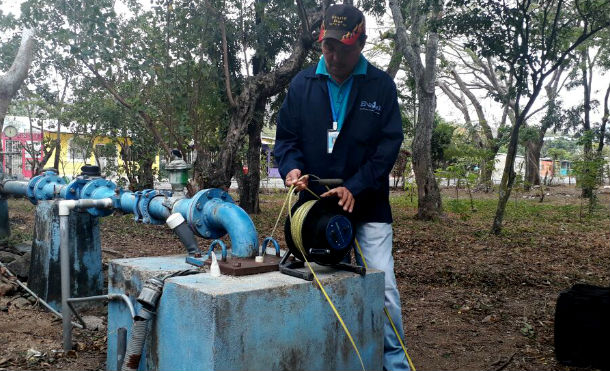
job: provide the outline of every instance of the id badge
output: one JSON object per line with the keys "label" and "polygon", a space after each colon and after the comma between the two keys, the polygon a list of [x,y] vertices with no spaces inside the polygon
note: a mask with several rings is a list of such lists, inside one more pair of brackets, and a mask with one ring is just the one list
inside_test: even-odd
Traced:
{"label": "id badge", "polygon": [[335,143],[339,133],[339,132],[340,131],[328,129],[330,130],[327,130],[327,153],[330,154],[332,153]]}

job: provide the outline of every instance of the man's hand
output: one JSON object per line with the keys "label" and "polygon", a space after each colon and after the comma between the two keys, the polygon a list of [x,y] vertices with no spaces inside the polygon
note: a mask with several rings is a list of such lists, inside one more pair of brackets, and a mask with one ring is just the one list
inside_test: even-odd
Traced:
{"label": "man's hand", "polygon": [[321,197],[337,196],[340,200],[339,199],[338,205],[343,207],[343,210],[351,213],[355,204],[355,200],[351,192],[345,187],[338,187],[330,190],[321,195]]}
{"label": "man's hand", "polygon": [[285,185],[289,187],[293,185],[294,185],[297,190],[297,191],[301,191],[308,187],[308,176],[303,177],[303,179],[299,180],[301,176],[301,170],[299,169],[292,169],[286,176],[286,178]]}

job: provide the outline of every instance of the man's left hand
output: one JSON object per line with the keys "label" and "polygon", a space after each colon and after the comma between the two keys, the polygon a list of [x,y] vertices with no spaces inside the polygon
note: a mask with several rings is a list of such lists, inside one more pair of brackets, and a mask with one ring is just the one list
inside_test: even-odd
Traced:
{"label": "man's left hand", "polygon": [[355,204],[355,200],[351,192],[345,187],[338,187],[330,190],[321,195],[321,197],[337,196],[339,199],[338,205],[343,207],[343,210],[351,213]]}

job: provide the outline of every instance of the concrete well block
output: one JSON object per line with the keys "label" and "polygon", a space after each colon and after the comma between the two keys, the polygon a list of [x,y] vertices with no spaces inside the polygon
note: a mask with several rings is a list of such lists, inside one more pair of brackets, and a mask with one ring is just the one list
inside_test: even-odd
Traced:
{"label": "concrete well block", "polygon": [[[151,324],[140,366],[142,370],[362,370],[361,366],[349,340],[317,284],[275,272],[256,275],[237,277],[223,276],[215,278],[206,273],[167,279],[159,304],[156,317]],[[364,277],[351,273],[314,265],[314,269],[350,331],[360,351],[366,370],[382,369],[384,311],[384,272],[371,271]],[[126,294],[135,300],[143,282],[148,278],[193,267],[184,262],[184,256],[173,256],[112,260],[109,270],[109,292]],[[117,370],[117,336],[121,327],[127,329],[127,340],[131,331],[131,319],[125,304],[111,301],[108,308],[108,339],[107,370]]]}
{"label": "concrete well block", "polygon": [[[28,286],[39,296],[57,310],[61,310],[61,298],[60,249],[59,217],[57,206],[57,201],[39,201],[36,209],[34,231],[28,280]],[[101,295],[103,288],[102,259],[99,226],[99,219],[86,212],[72,211],[69,217],[69,236],[71,297],[79,297]]]}

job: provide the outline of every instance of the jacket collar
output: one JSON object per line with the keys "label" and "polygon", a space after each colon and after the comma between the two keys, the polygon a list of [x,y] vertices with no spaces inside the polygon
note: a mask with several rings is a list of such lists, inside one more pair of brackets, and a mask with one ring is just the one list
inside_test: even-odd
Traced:
{"label": "jacket collar", "polygon": [[[366,75],[367,72],[368,62],[364,56],[360,53],[360,57],[351,74],[348,78],[353,76],[360,75]],[[315,73],[318,75],[325,75],[331,77],[327,70],[324,56],[322,56],[317,64]]]}
{"label": "jacket collar", "polygon": [[[366,66],[366,73],[361,75],[357,75],[358,79],[367,80],[374,80],[379,78],[379,71],[371,63],[367,61]],[[326,79],[328,75],[321,74],[317,74],[316,71],[318,64],[309,67],[303,71],[305,78],[314,79]]]}

